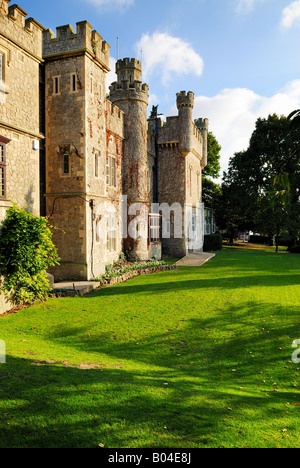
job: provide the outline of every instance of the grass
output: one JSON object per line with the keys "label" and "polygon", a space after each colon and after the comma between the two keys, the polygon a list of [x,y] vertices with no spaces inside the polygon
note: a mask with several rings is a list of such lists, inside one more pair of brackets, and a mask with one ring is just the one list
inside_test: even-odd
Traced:
{"label": "grass", "polygon": [[124,284],[99,291],[82,298],[53,299],[14,314],[0,318],[0,339],[5,340],[7,349],[7,364],[0,364],[0,447],[97,447],[101,443],[107,448],[122,448],[265,447],[300,447],[300,423],[299,366],[292,362],[292,341],[300,338],[300,256],[283,253],[275,254],[272,249],[225,248],[215,258],[200,268],[184,267],[174,271],[139,277]]}

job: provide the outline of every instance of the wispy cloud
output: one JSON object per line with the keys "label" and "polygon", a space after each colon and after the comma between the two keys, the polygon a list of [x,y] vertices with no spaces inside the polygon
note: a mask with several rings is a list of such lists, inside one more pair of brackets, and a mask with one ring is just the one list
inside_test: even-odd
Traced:
{"label": "wispy cloud", "polygon": [[114,57],[110,56],[110,72],[107,73],[106,78],[106,90],[108,94],[109,92],[109,88],[112,83],[116,81],[117,81],[117,76],[115,72],[116,66],[116,60]]}
{"label": "wispy cloud", "polygon": [[243,14],[247,14],[252,11],[257,4],[265,0],[235,0],[235,8],[237,12]]}
{"label": "wispy cloud", "polygon": [[300,24],[300,0],[297,0],[293,2],[283,10],[281,23],[284,28],[289,28],[295,24],[293,23],[297,23]]}
{"label": "wispy cloud", "polygon": [[271,97],[267,97],[260,95],[249,89],[243,88],[225,89],[215,96],[211,97],[200,96],[196,97],[194,113],[195,118],[202,117],[208,117],[210,121],[210,127],[222,147],[222,157],[221,162],[223,171],[227,169],[229,158],[233,156],[235,152],[241,151],[248,148],[250,138],[255,128],[255,123],[258,118],[267,118],[269,114],[287,115],[295,109],[300,107],[300,80],[296,80],[289,83]]}
{"label": "wispy cloud", "polygon": [[87,2],[92,4],[96,6],[97,7],[102,7],[106,9],[125,9],[133,5],[134,4],[134,0],[87,0]]}
{"label": "wispy cloud", "polygon": [[163,84],[168,84],[174,75],[193,74],[197,76],[201,75],[203,71],[203,61],[199,54],[193,49],[191,45],[180,38],[171,36],[167,33],[156,32],[151,35],[145,33],[136,45],[136,50],[138,54],[142,49],[143,59],[143,77],[147,80],[152,75],[160,75]]}

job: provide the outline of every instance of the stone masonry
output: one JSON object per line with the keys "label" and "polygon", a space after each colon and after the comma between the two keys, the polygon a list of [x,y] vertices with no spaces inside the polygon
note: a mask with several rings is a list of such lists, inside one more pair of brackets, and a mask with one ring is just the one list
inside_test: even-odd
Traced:
{"label": "stone masonry", "polygon": [[61,259],[61,265],[52,269],[56,281],[65,280],[87,280],[103,275],[106,264],[112,264],[124,252],[136,260],[160,259],[162,255],[181,257],[192,251],[202,251],[204,229],[201,180],[203,167],[207,164],[207,119],[193,120],[194,93],[183,91],[177,94],[178,115],[162,121],[158,116],[147,119],[149,86],[141,81],[142,65],[137,59],[125,58],[116,63],[117,81],[111,85],[109,95],[106,94],[106,75],[109,70],[110,47],[87,21],[78,22],[75,29],[69,25],[57,27],[56,33],[42,26],[17,5],[9,6],[10,0],[3,0],[0,5],[0,126],[0,222],[4,219],[7,208],[14,202],[36,214],[46,215],[53,227],[53,237]]}

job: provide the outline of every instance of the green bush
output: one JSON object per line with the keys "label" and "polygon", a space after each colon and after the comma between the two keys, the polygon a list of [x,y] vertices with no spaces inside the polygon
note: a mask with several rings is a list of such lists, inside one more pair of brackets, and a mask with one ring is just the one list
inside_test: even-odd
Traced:
{"label": "green bush", "polygon": [[106,265],[105,271],[106,271],[104,275],[100,277],[95,279],[95,281],[109,280],[114,277],[118,277],[130,271],[140,270],[149,268],[154,267],[158,267],[163,266],[168,264],[164,261],[160,261],[154,260],[141,262],[129,263],[122,261],[117,262],[113,265]]}
{"label": "green bush", "polygon": [[204,252],[208,252],[222,250],[222,236],[219,234],[213,234],[209,235],[206,235],[204,238]]}
{"label": "green bush", "polygon": [[14,205],[7,212],[6,217],[3,223],[0,236],[0,268],[3,279],[1,287],[2,291],[10,294],[10,300],[16,304],[24,304],[47,298],[50,288],[48,280],[45,274],[47,268],[59,263],[59,259],[57,255],[57,251],[52,241],[52,233],[45,218],[38,217]]}
{"label": "green bush", "polygon": [[297,246],[290,247],[289,251],[291,252],[289,253],[293,253],[297,254],[295,253],[299,254],[300,252],[300,245],[295,245]]}

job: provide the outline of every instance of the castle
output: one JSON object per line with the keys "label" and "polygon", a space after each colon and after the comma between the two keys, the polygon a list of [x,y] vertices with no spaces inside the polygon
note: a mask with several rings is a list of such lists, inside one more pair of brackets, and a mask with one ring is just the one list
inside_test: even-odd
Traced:
{"label": "castle", "polygon": [[104,274],[105,265],[113,263],[123,251],[136,260],[160,259],[163,255],[182,257],[189,251],[203,250],[204,224],[204,208],[201,202],[202,186],[202,169],[207,165],[207,147],[208,119],[193,120],[194,93],[181,92],[177,94],[178,115],[162,121],[155,108],[147,119],[148,85],[141,82],[142,66],[139,60],[126,58],[116,63],[117,82],[111,85],[108,97],[106,91],[106,75],[109,70],[110,47],[87,21],[78,22],[76,32],[70,25],[58,27],[56,33],[46,29],[16,4],[9,6],[10,0],[2,0],[0,9],[0,221],[4,219],[7,208],[14,202],[38,215],[47,216],[54,228],[53,237],[62,263],[52,271],[56,280],[88,280]]}

